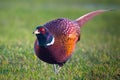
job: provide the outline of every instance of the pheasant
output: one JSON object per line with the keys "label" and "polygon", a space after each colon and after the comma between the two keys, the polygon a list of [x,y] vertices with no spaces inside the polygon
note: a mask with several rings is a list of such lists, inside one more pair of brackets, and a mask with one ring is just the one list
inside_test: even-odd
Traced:
{"label": "pheasant", "polygon": [[[97,15],[107,11],[108,10],[95,10],[97,11],[90,12],[84,15],[77,19],[72,21],[72,20],[65,18],[59,18],[51,21],[47,23],[42,26],[40,26],[36,27],[36,30],[32,33],[36,35],[37,39],[35,40],[34,49],[35,52],[37,57],[41,59],[41,60],[50,64],[53,64],[55,72],[58,73],[61,68],[72,55],[74,50],[75,50],[76,43],[80,40],[80,31],[82,26],[88,21]],[[58,67],[56,66],[57,64],[58,66]]]}

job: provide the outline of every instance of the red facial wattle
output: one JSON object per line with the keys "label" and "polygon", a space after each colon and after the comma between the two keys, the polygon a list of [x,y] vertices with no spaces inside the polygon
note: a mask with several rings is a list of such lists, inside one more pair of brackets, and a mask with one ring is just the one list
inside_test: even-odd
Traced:
{"label": "red facial wattle", "polygon": [[45,34],[46,31],[45,28],[42,27],[38,29],[38,33],[39,32],[43,34]]}

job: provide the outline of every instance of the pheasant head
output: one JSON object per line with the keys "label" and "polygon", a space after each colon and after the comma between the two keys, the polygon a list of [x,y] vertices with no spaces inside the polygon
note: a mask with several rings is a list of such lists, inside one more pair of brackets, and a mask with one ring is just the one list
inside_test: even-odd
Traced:
{"label": "pheasant head", "polygon": [[46,47],[54,44],[54,36],[50,33],[48,29],[42,26],[38,26],[34,32],[33,33],[34,35],[35,33],[38,40],[38,45],[41,46]]}

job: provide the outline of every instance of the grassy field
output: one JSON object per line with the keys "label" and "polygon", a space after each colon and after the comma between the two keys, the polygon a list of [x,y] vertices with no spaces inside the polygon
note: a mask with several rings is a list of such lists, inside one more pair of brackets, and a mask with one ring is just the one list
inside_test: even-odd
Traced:
{"label": "grassy field", "polygon": [[[59,2],[53,2],[41,0],[42,1],[36,0],[28,0],[30,1],[24,0],[1,0],[0,3],[0,80],[120,80],[120,11],[113,11],[105,13],[96,17],[92,20],[87,23],[82,29],[81,36],[81,40],[77,45],[74,54],[70,60],[65,64],[58,75],[55,75],[53,71],[52,65],[44,63],[37,58],[35,56],[33,48],[34,41],[36,37],[32,33],[34,30],[36,26],[41,25],[53,19],[61,17],[69,18],[73,20],[79,17],[88,12],[98,9],[100,9],[100,7],[95,6],[87,7],[83,6],[82,3],[79,5],[80,2],[78,2],[71,4]],[[106,8],[104,9],[108,8],[110,7],[104,7]]]}

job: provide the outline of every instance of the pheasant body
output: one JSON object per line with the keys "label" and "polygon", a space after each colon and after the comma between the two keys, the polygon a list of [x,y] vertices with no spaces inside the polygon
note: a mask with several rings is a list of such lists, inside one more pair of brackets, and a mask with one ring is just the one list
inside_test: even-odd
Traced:
{"label": "pheasant body", "polygon": [[[108,10],[97,10],[86,14],[79,18],[73,21],[65,18],[61,18],[54,20],[51,21],[47,23],[42,26],[38,26],[34,32],[34,34],[36,34],[37,39],[35,40],[34,49],[34,50],[36,54],[41,60],[50,64],[58,64],[61,68],[65,62],[71,57],[75,48],[76,44],[80,39],[80,30],[81,28],[84,24],[95,16],[104,12]],[[56,72],[56,67],[55,70]]]}
{"label": "pheasant body", "polygon": [[55,38],[55,42],[52,46],[46,47],[41,47],[38,45],[37,44],[38,39],[37,41],[36,39],[35,46],[35,51],[38,57],[42,60],[49,63],[53,64],[57,64],[61,65],[67,61],[72,54],[73,51],[75,47],[75,45],[79,38],[80,34],[80,28],[77,24],[70,20],[63,18],[59,18],[61,19],[57,19],[49,22],[44,25],[44,27],[46,27],[54,37]]}

